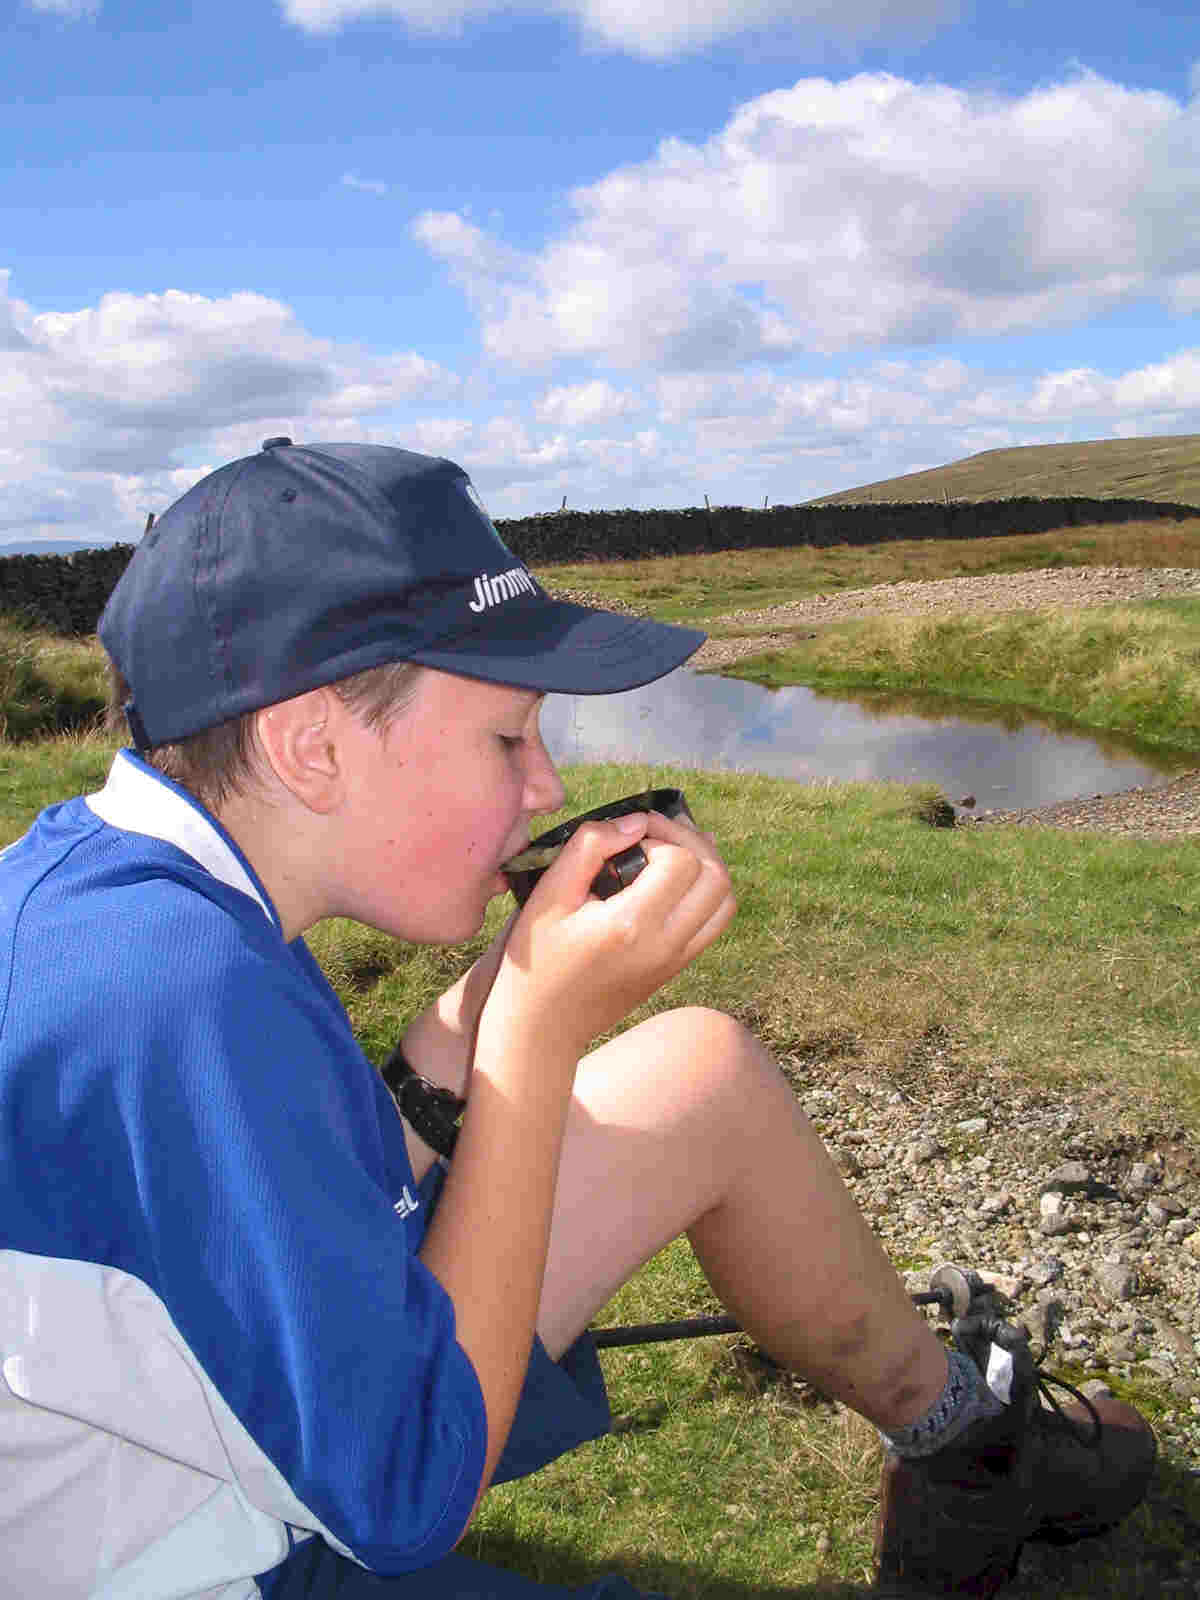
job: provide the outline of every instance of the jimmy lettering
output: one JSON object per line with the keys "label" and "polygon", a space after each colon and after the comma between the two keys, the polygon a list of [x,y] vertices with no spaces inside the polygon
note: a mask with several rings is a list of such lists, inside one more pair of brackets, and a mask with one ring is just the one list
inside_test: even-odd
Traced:
{"label": "jimmy lettering", "polygon": [[507,571],[494,576],[483,574],[474,578],[475,599],[468,602],[469,609],[478,614],[523,592],[536,593],[536,586],[526,569],[521,566],[515,566]]}

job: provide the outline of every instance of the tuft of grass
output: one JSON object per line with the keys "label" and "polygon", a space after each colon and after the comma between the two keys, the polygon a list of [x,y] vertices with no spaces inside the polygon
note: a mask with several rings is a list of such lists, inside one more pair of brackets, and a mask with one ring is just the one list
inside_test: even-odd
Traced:
{"label": "tuft of grass", "polygon": [[24,833],[42,809],[58,801],[102,788],[113,756],[120,742],[115,736],[92,731],[14,743],[0,739],[0,849]]}
{"label": "tuft of grass", "polygon": [[1172,600],[1084,610],[968,614],[941,618],[877,617],[828,626],[791,648],[738,661],[726,673],[774,687],[801,682],[830,691],[847,689],[923,694],[1039,712],[1085,727],[1123,734],[1148,744],[1200,751],[1200,598],[1180,597]]}
{"label": "tuft of grass", "polygon": [[71,730],[80,731],[97,727],[106,707],[107,677],[101,651],[94,641],[68,639],[31,628],[18,619],[0,615],[0,738],[16,741]]}

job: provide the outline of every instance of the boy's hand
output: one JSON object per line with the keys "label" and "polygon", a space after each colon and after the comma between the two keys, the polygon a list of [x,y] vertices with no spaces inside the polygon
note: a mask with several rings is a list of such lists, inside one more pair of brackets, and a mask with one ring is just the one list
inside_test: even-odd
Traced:
{"label": "boy's hand", "polygon": [[468,1094],[470,1059],[480,1015],[500,966],[509,936],[518,914],[514,912],[481,955],[463,975],[428,1008],[413,1018],[401,1038],[405,1054],[417,1070],[437,1083],[464,1097]]}
{"label": "boy's hand", "polygon": [[[480,1023],[524,1044],[540,1037],[548,1045],[582,1055],[594,1038],[616,1025],[713,942],[733,918],[735,903],[727,870],[711,840],[686,822],[647,813],[581,826],[537,885],[513,927]],[[603,902],[590,894],[590,884],[607,858],[640,842],[648,864],[630,886]]]}

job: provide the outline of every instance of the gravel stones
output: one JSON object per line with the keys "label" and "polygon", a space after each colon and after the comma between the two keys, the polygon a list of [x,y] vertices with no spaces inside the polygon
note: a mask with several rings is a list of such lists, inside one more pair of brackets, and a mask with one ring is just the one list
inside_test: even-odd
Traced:
{"label": "gravel stones", "polygon": [[1128,1265],[1106,1261],[1102,1261],[1092,1265],[1092,1273],[1104,1294],[1112,1300],[1122,1302],[1132,1300],[1137,1292],[1138,1286],[1138,1277],[1136,1271]]}
{"label": "gravel stones", "polygon": [[1071,1224],[1062,1194],[1056,1190],[1041,1194],[1039,1202],[1040,1232],[1049,1237],[1065,1234],[1070,1231]]}
{"label": "gravel stones", "polygon": [[1058,1091],[1005,1087],[954,1068],[945,1051],[924,1070],[919,1089],[906,1075],[903,1084],[807,1056],[783,1064],[818,1132],[831,1147],[852,1193],[913,1292],[928,1288],[929,1270],[947,1260],[974,1270],[993,1285],[1002,1315],[1028,1326],[1036,1351],[1045,1343],[1047,1371],[1069,1365],[1071,1379],[1148,1380],[1163,1408],[1155,1422],[1164,1454],[1185,1469],[1200,1470],[1200,1145],[1182,1130],[1153,1123],[1140,1111]]}
{"label": "gravel stones", "polygon": [[1010,573],[900,581],[810,597],[766,609],[740,611],[719,618],[719,622],[794,628],[804,623],[840,620],[871,614],[899,613],[910,616],[1055,608],[1077,609],[1200,591],[1200,569],[1144,569],[1129,567],[1062,567]]}
{"label": "gravel stones", "polygon": [[936,1137],[926,1136],[914,1142],[905,1152],[903,1159],[906,1168],[927,1163],[945,1154],[945,1147]]}
{"label": "gravel stones", "polygon": [[1087,1193],[1092,1183],[1092,1177],[1087,1167],[1080,1161],[1069,1161],[1059,1166],[1042,1184],[1040,1191],[1042,1195],[1062,1195]]}

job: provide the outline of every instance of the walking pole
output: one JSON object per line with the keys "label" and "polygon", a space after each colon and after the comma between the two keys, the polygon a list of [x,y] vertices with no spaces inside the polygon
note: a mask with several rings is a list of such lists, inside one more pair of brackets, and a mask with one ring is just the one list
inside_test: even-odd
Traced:
{"label": "walking pole", "polygon": [[[647,1324],[602,1327],[589,1330],[598,1349],[616,1348],[744,1332],[738,1320],[726,1315],[705,1315],[691,1318]],[[957,1267],[946,1266],[938,1269],[933,1276],[930,1290],[912,1293],[910,1297],[914,1305],[937,1304],[946,1315],[964,1315],[975,1285],[971,1282],[974,1276]]]}

